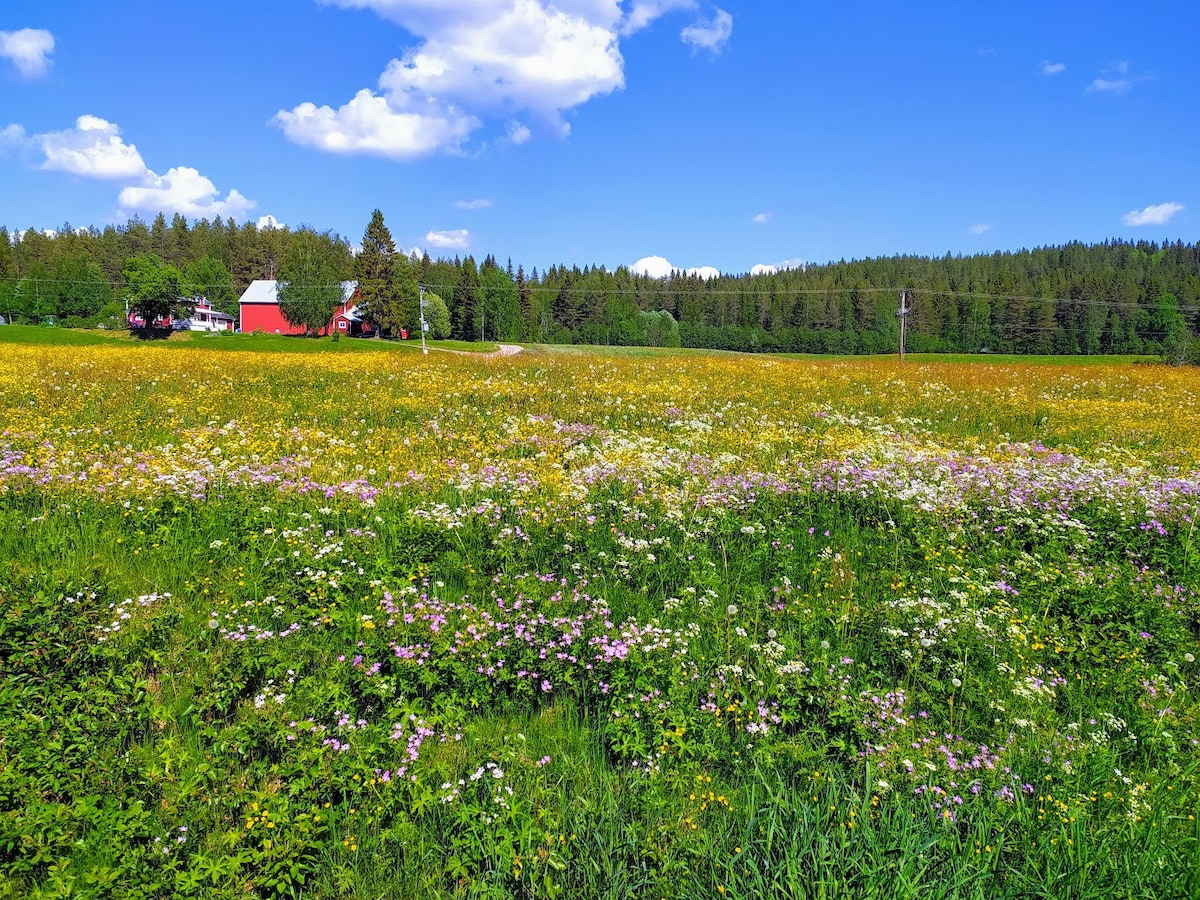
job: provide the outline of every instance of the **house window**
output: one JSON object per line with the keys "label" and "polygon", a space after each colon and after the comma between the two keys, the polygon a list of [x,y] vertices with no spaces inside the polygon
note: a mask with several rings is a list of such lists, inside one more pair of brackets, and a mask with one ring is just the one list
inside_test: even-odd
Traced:
{"label": "house window", "polygon": [[343,320],[338,322],[338,326],[339,330],[345,330],[346,328],[346,322]]}

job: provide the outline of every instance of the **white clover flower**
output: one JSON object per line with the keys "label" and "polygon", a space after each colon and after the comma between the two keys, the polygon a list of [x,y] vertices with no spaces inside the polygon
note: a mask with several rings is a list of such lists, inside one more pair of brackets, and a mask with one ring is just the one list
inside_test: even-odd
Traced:
{"label": "white clover flower", "polygon": [[729,604],[727,608],[727,614],[731,616],[736,615],[739,611],[736,604]]}
{"label": "white clover flower", "polygon": [[962,680],[956,677],[951,679],[951,684],[956,688],[960,688],[962,685]]}

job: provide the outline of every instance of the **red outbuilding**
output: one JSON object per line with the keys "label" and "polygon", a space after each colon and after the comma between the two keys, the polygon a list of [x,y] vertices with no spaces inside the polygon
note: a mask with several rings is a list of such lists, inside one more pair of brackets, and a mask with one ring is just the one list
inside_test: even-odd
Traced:
{"label": "red outbuilding", "polygon": [[[305,333],[304,327],[292,325],[284,318],[279,308],[278,291],[278,280],[256,280],[250,284],[240,299],[240,329],[243,334],[258,331],[281,334],[300,335]],[[356,281],[343,282],[343,300],[335,309],[332,319],[322,330],[322,334],[338,333],[347,335],[369,333],[372,329],[359,317],[356,303],[360,296]]]}

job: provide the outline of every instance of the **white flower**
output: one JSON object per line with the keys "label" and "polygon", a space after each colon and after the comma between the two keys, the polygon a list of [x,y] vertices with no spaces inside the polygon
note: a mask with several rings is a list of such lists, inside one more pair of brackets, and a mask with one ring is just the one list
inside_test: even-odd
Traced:
{"label": "white flower", "polygon": [[1196,657],[1192,652],[1188,652],[1184,654],[1184,659],[1186,663],[1191,663],[1195,662]]}
{"label": "white flower", "polygon": [[727,608],[727,614],[731,616],[738,614],[738,608],[736,604],[729,604]]}
{"label": "white flower", "polygon": [[956,688],[960,688],[962,685],[962,680],[956,677],[951,679],[951,684]]}

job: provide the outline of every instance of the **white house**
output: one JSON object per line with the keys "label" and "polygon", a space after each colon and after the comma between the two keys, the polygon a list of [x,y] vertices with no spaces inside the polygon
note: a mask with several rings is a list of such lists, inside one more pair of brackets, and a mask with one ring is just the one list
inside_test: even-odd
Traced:
{"label": "white house", "polygon": [[234,317],[213,308],[207,298],[198,298],[194,310],[188,318],[175,320],[172,327],[178,330],[187,330],[205,332],[211,332],[232,331],[234,327]]}

